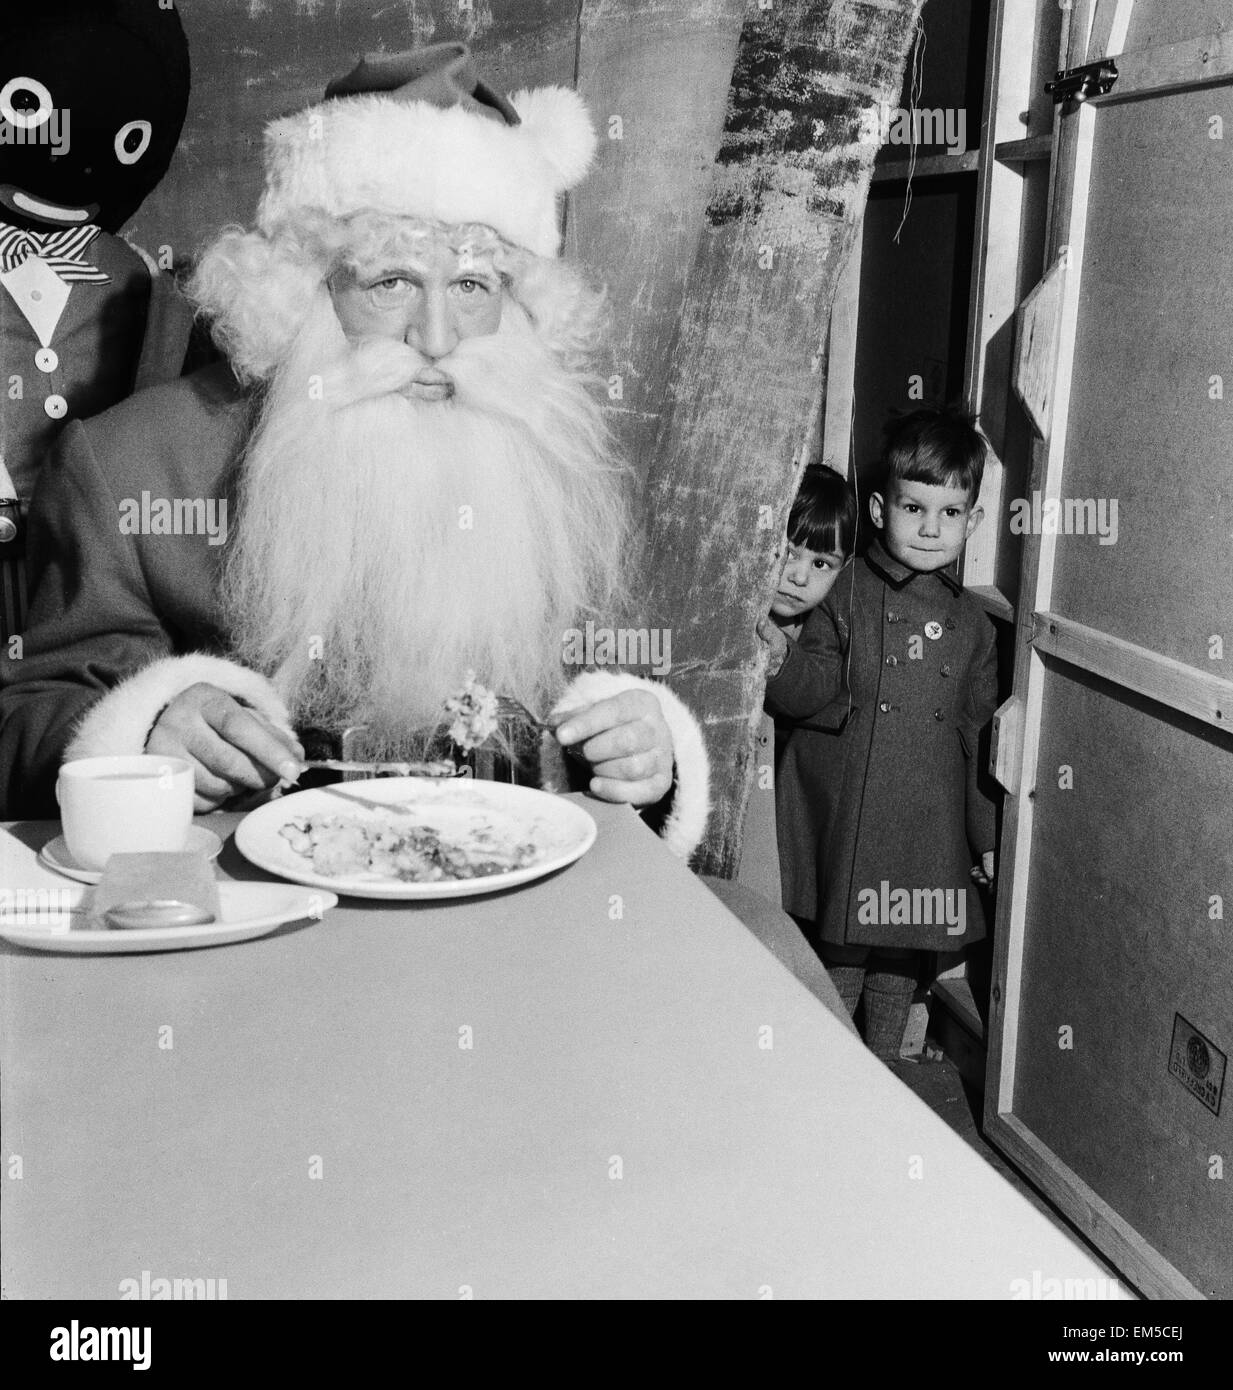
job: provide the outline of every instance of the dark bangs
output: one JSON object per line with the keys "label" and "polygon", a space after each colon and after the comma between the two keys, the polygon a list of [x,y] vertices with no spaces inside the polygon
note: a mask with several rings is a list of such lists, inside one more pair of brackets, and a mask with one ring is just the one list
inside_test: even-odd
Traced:
{"label": "dark bangs", "polygon": [[855,495],[844,476],[821,464],[811,464],[805,469],[797,495],[789,514],[788,539],[792,544],[820,553],[835,553],[846,557],[852,553],[855,542],[858,509]]}
{"label": "dark bangs", "polygon": [[885,480],[896,479],[964,489],[970,503],[975,502],[980,490],[986,454],[986,445],[970,416],[948,408],[927,408],[892,419],[886,430],[883,457]]}

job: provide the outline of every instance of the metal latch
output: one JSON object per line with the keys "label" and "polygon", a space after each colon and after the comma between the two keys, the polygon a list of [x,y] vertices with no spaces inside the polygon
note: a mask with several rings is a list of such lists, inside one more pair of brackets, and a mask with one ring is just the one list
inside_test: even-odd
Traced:
{"label": "metal latch", "polygon": [[1051,94],[1055,105],[1070,100],[1080,104],[1093,96],[1104,95],[1111,90],[1118,77],[1117,66],[1111,59],[1102,59],[1095,62],[1056,72],[1055,80],[1046,83],[1044,89],[1047,94]]}

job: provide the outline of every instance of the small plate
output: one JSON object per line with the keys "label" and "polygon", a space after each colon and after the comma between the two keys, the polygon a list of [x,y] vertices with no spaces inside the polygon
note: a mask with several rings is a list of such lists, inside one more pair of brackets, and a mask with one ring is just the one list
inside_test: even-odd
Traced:
{"label": "small plate", "polygon": [[[70,855],[64,836],[60,835],[48,842],[39,853],[39,860],[46,867],[83,883],[98,884],[102,877],[102,871],[89,869],[78,864]],[[217,858],[222,848],[222,841],[218,835],[204,827],[194,826],[190,829],[183,851],[202,853],[210,861]]]}
{"label": "small plate", "polygon": [[48,922],[46,914],[22,913],[13,908],[0,908],[0,936],[18,945],[42,951],[81,954],[117,954],[173,951],[240,942],[267,934],[283,924],[304,919],[319,919],[324,912],[336,906],[339,898],[332,892],[298,888],[283,884],[219,882],[221,920],[206,925],[134,930],[92,929],[86,926],[92,896],[86,889],[64,890],[70,895],[67,908],[68,927]]}
{"label": "small plate", "polygon": [[[465,897],[495,892],[536,880],[576,861],[593,845],[598,831],[594,819],[572,800],[523,786],[466,779],[443,780],[409,777],[373,779],[310,789],[275,800],[249,813],[235,831],[235,845],[252,863],[282,878],[355,897],[408,900]],[[471,878],[416,882],[366,872],[341,877],[317,873],[310,858],[297,853],[279,832],[288,823],[306,816],[351,815],[362,821],[383,815],[363,802],[389,804],[389,814],[463,840],[484,826],[535,844],[536,859],[519,869]]]}

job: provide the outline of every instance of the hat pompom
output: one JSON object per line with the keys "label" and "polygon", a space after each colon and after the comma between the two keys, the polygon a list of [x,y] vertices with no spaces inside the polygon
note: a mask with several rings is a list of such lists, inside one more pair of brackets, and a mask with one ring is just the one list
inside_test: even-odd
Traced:
{"label": "hat pompom", "polygon": [[519,91],[510,99],[522,122],[522,128],[534,141],[541,155],[559,177],[558,190],[565,190],[579,182],[588,170],[595,153],[597,139],[586,105],[573,89],[559,86]]}

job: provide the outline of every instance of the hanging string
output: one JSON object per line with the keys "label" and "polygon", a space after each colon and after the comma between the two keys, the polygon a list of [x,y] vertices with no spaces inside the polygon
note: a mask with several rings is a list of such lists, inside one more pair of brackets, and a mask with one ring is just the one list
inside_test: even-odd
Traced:
{"label": "hanging string", "polygon": [[918,15],[912,57],[911,77],[909,84],[909,160],[904,204],[901,220],[893,237],[893,242],[898,243],[912,203],[912,181],[916,164],[918,123],[916,117],[922,92],[924,55],[926,46],[926,37],[922,17]]}

